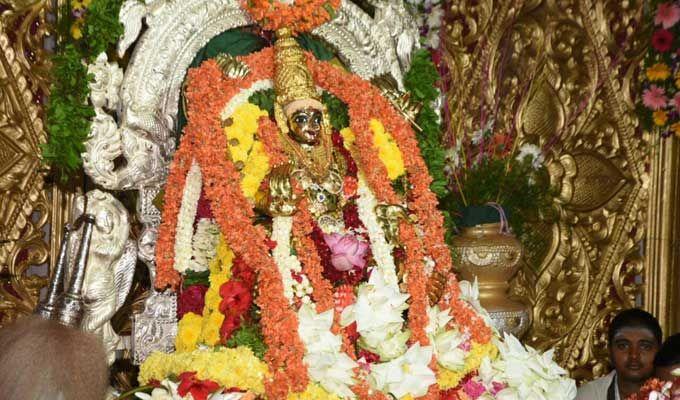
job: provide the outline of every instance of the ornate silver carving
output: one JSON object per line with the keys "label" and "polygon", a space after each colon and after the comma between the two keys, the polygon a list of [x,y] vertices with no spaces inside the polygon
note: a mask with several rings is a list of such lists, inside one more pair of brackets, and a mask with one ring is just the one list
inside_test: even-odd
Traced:
{"label": "ornate silver carving", "polygon": [[144,312],[133,314],[133,327],[132,348],[133,362],[138,365],[142,363],[153,351],[170,352],[174,349],[174,340],[177,333],[177,324],[176,315],[177,307],[176,296],[172,293],[167,293],[153,292],[151,296],[146,300]]}
{"label": "ornate silver carving", "polygon": [[107,53],[101,53],[93,64],[88,65],[88,73],[94,75],[94,80],[89,84],[90,90],[90,99],[93,105],[97,109],[101,109],[105,108],[109,110],[117,110],[120,101],[119,92],[123,79],[123,70],[115,63],[108,63]]}
{"label": "ornate silver carving", "polygon": [[529,327],[530,321],[530,316],[528,310],[521,310],[517,311],[490,311],[489,314],[495,328],[501,333],[505,332],[510,333],[519,338],[520,338],[525,334]]}
{"label": "ornate silver carving", "polygon": [[[128,213],[124,206],[110,194],[97,190],[86,193],[86,199],[81,197],[76,200],[75,214],[80,215],[85,211],[94,216],[95,220],[88,260],[83,282],[84,313],[81,326],[83,330],[95,333],[101,336],[107,352],[110,365],[115,359],[115,351],[121,347],[121,340],[110,325],[110,319],[124,303],[132,284],[137,256],[137,247],[135,241],[129,239],[130,226]],[[74,235],[75,242],[80,239]]]}

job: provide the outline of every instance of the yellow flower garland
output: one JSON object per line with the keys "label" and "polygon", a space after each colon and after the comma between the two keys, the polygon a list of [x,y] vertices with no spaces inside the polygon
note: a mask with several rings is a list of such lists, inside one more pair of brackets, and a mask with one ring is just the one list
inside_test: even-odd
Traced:
{"label": "yellow flower garland", "polygon": [[489,343],[483,344],[473,343],[472,347],[465,360],[465,365],[461,370],[455,371],[449,370],[440,366],[438,371],[437,382],[440,388],[443,390],[449,389],[457,386],[464,377],[471,372],[477,370],[480,366],[484,358],[488,357],[493,360],[498,356],[498,348],[490,342]]}
{"label": "yellow flower garland", "polygon": [[248,347],[239,347],[237,348],[220,348],[212,350],[196,350],[192,352],[167,354],[158,352],[152,354],[140,367],[139,381],[144,386],[154,379],[160,381],[171,375],[178,375],[187,371],[196,371],[198,379],[204,380],[208,379],[216,382],[222,386],[228,388],[234,387],[244,390],[251,391],[256,394],[264,394],[264,380],[268,373],[268,366],[256,357]]}
{"label": "yellow flower garland", "polygon": [[184,314],[184,315],[178,324],[178,333],[175,339],[176,352],[189,352],[196,349],[202,328],[202,317],[192,312]]}
{"label": "yellow flower garland", "polygon": [[209,277],[210,285],[205,297],[205,303],[202,316],[192,313],[185,314],[179,322],[177,336],[175,342],[176,352],[189,352],[195,350],[198,344],[204,344],[210,346],[214,346],[220,343],[220,328],[225,316],[218,310],[221,299],[219,292],[221,285],[230,279],[234,254],[220,234],[220,241],[216,250],[216,255],[209,263],[210,276]]}
{"label": "yellow flower garland", "polygon": [[230,118],[231,124],[224,128],[231,158],[235,165],[241,166],[241,189],[247,198],[254,200],[262,181],[270,171],[269,159],[261,142],[255,138],[258,131],[258,120],[264,116],[268,116],[267,112],[250,103],[245,103],[236,107]]}
{"label": "yellow flower garland", "polygon": [[[373,133],[373,146],[378,149],[378,156],[386,168],[389,178],[393,181],[405,173],[405,168],[402,154],[396,143],[390,133],[386,131],[382,123],[376,119],[371,119],[369,124],[370,128]],[[354,142],[355,136],[350,128],[343,128],[340,132],[344,140],[345,147],[349,148]]]}

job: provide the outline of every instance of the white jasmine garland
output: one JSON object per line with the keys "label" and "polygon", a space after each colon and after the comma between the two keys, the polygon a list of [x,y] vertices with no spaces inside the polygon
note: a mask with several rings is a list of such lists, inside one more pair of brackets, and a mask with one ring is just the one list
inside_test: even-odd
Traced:
{"label": "white jasmine garland", "polygon": [[195,219],[202,186],[202,177],[199,164],[193,159],[191,166],[187,174],[180,209],[178,214],[174,251],[175,258],[173,268],[179,272],[182,273],[191,268],[193,228],[193,224]]}
{"label": "white jasmine garland", "polygon": [[358,186],[357,190],[358,198],[356,202],[358,211],[359,218],[365,227],[369,237],[372,254],[378,268],[383,273],[385,280],[391,284],[398,285],[398,280],[396,272],[396,267],[392,256],[393,246],[388,243],[386,239],[382,228],[375,213],[375,207],[379,204],[371,191],[361,173],[358,180]]}
{"label": "white jasmine garland", "polygon": [[[279,270],[282,279],[284,295],[292,305],[294,295],[301,299],[303,303],[307,303],[311,302],[310,296],[312,292],[312,287],[307,277],[302,274],[302,267],[297,257],[292,254],[290,240],[292,231],[293,217],[289,216],[278,216],[273,219],[271,240],[275,241],[277,244],[273,251],[273,257]],[[302,277],[302,282],[297,282],[293,277],[293,273]]]}
{"label": "white jasmine garland", "polygon": [[217,254],[217,247],[219,243],[220,231],[219,227],[213,219],[203,218],[198,222],[193,239],[192,251],[193,259],[191,260],[189,269],[197,272],[209,270],[209,263]]}
{"label": "white jasmine garland", "polygon": [[310,379],[320,385],[327,391],[343,398],[355,398],[354,394],[350,387],[355,384],[353,369],[359,366],[346,354],[342,350],[342,338],[331,331],[334,311],[332,309],[319,314],[315,311],[315,307],[310,304],[303,304],[298,312],[299,325],[298,330],[299,335],[305,347],[305,355],[303,360],[307,366]]}

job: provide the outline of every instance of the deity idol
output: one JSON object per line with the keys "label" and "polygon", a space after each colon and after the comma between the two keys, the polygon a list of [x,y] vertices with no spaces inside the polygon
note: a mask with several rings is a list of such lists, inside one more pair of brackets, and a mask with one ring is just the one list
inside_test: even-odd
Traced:
{"label": "deity idol", "polygon": [[[153,393],[206,398],[207,394],[244,398],[293,399],[411,398],[454,399],[464,388],[475,396],[518,398],[531,397],[519,387],[531,388],[503,374],[505,364],[524,358],[540,364],[526,374],[542,373],[526,381],[544,383],[562,394],[574,391],[573,382],[563,377],[564,371],[536,353],[528,353],[513,337],[498,345],[486,313],[479,305],[474,284],[456,282],[443,233],[443,223],[413,131],[407,120],[369,83],[333,65],[317,61],[299,47],[290,29],[279,29],[274,47],[237,59],[224,56],[189,72],[187,91],[189,121],[168,178],[158,244],[156,288],[179,291],[179,323],[175,354],[152,354],[141,367],[140,382],[160,382]],[[340,103],[346,108],[349,124],[331,123]]]}

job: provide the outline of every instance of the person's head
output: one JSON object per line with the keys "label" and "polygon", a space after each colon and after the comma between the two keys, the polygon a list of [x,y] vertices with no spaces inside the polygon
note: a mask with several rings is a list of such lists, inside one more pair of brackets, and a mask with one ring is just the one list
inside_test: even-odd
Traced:
{"label": "person's head", "polygon": [[675,369],[680,368],[680,333],[668,337],[661,347],[656,355],[654,362],[655,368],[655,376],[660,379],[667,381],[673,380],[675,378],[670,373]]}
{"label": "person's head", "polygon": [[610,360],[617,373],[618,379],[627,382],[637,382],[642,383],[654,373],[654,358],[662,342],[662,332],[657,319],[647,312],[639,309],[629,309],[621,312],[613,319],[609,329],[609,342]]}

